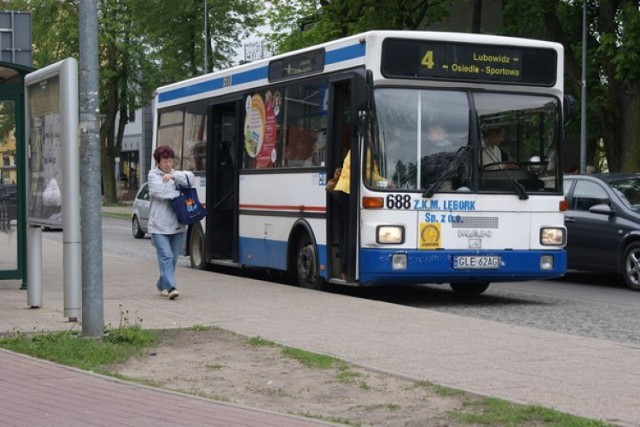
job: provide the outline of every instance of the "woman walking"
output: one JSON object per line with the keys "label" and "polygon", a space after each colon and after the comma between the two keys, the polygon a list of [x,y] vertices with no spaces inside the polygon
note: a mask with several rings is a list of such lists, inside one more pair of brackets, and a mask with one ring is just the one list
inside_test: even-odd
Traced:
{"label": "woman walking", "polygon": [[179,296],[175,279],[175,271],[182,248],[186,227],[178,222],[176,215],[171,204],[172,200],[180,194],[175,186],[187,187],[196,179],[191,171],[177,171],[173,169],[174,151],[170,146],[160,146],[154,151],[153,156],[157,166],[148,172],[148,185],[150,197],[150,213],[148,225],[148,231],[151,236],[152,242],[156,250],[160,274],[156,286],[162,296],[174,300]]}

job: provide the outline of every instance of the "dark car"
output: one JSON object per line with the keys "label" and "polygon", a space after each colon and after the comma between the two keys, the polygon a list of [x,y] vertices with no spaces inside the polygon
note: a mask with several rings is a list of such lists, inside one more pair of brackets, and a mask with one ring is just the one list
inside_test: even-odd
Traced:
{"label": "dark car", "polygon": [[564,193],[568,203],[568,210],[565,217],[565,224],[568,230],[567,251],[569,269],[599,272],[613,272],[621,275],[627,287],[640,292],[640,174],[611,173],[613,174],[569,175],[564,177]]}

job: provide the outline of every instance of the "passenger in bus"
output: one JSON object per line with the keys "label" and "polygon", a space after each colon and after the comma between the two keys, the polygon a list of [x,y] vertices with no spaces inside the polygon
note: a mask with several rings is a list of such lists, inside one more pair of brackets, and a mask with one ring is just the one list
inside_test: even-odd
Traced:
{"label": "passenger in bus", "polygon": [[160,276],[156,284],[161,296],[174,300],[180,295],[176,287],[175,271],[182,248],[186,227],[178,222],[177,218],[172,206],[171,201],[180,194],[175,185],[186,187],[195,182],[194,174],[189,171],[177,171],[173,169],[174,151],[170,146],[158,146],[154,152],[153,156],[157,166],[148,172],[148,184],[150,199],[150,211],[148,223],[148,231],[151,236],[152,243],[156,250],[159,267]]}
{"label": "passenger in bus", "polygon": [[431,125],[428,130],[427,136],[427,140],[426,155],[430,154],[442,152],[446,152],[453,151],[455,147],[454,146],[451,141],[447,139],[447,133],[442,125],[437,123]]}
{"label": "passenger in bus", "polygon": [[337,211],[339,234],[340,265],[341,275],[341,279],[347,281],[348,277],[347,273],[348,269],[348,263],[347,256],[349,249],[349,242],[347,237],[348,227],[349,201],[350,193],[351,150],[345,154],[339,179],[332,194]]}
{"label": "passenger in bus", "polygon": [[[349,205],[350,189],[351,159],[351,150],[348,150],[344,158],[340,176],[332,193],[337,210],[339,233],[340,258],[341,276],[342,280],[348,280],[348,259],[347,255],[351,249],[351,243],[348,238],[348,225]],[[367,148],[366,152],[365,173],[365,182],[369,185],[376,188],[394,188],[393,183],[389,181],[384,177],[380,175],[378,165],[372,158],[372,154],[371,149]]]}

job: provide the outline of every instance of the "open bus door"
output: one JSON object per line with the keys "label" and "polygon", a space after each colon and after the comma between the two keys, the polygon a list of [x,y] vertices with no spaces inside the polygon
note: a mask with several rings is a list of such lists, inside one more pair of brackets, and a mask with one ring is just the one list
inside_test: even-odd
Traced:
{"label": "open bus door", "polygon": [[[357,242],[357,205],[354,201],[357,197],[352,184],[348,212],[343,218],[339,218],[335,193],[330,193],[327,202],[328,209],[327,218],[327,251],[330,280],[341,280],[341,259],[346,259],[347,266],[346,275],[350,282],[356,278],[355,266]],[[354,158],[353,153],[357,143],[353,117],[355,113],[352,100],[352,86],[354,82],[353,78],[342,78],[331,82],[331,92],[332,114],[330,118],[329,129],[330,146],[328,170],[328,178],[332,177],[335,170],[342,167],[345,155],[351,148],[352,152],[351,182],[354,183]],[[344,238],[346,253],[341,253],[340,243]],[[340,227],[343,220],[345,227]]]}
{"label": "open bus door", "polygon": [[239,116],[242,106],[238,100],[210,106],[209,115],[211,141],[209,145],[206,194],[208,214],[207,218],[205,246],[208,260],[238,263],[238,170],[240,166],[240,154],[238,130],[240,121]]}
{"label": "open bus door", "polygon": [[[331,96],[330,100],[332,104],[329,128],[333,130],[330,134],[330,148],[328,170],[328,177],[332,176],[336,168],[342,167],[343,160],[347,152],[351,149],[351,161],[350,194],[347,212],[343,219],[339,217],[334,194],[330,192],[327,203],[328,208],[327,219],[327,253],[329,268],[329,279],[337,283],[345,282],[341,269],[341,258],[346,259],[346,282],[355,282],[359,281],[358,266],[358,249],[360,245],[359,234],[359,210],[360,158],[359,151],[364,125],[359,117],[361,113],[366,113],[370,110],[371,96],[369,80],[370,76],[363,70],[356,70],[354,74],[346,78],[340,77],[331,81]],[[340,246],[341,236],[344,240],[345,253],[340,253]],[[345,221],[346,226],[341,230],[340,221]]]}

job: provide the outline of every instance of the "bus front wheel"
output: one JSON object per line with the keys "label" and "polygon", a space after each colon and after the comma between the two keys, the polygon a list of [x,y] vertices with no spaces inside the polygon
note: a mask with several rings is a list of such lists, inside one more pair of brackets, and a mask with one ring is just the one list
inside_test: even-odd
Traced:
{"label": "bus front wheel", "polygon": [[455,293],[460,295],[471,296],[479,295],[486,291],[489,286],[489,282],[466,282],[462,283],[450,283],[450,286]]}
{"label": "bus front wheel", "polygon": [[304,288],[319,290],[323,288],[323,282],[322,277],[319,276],[318,271],[317,251],[314,243],[306,235],[299,238],[295,258],[295,265],[297,281],[298,285]]}
{"label": "bus front wheel", "polygon": [[191,267],[197,269],[201,270],[205,268],[205,264],[204,235],[201,225],[197,223],[192,226],[192,229],[190,234],[189,245],[189,251]]}

